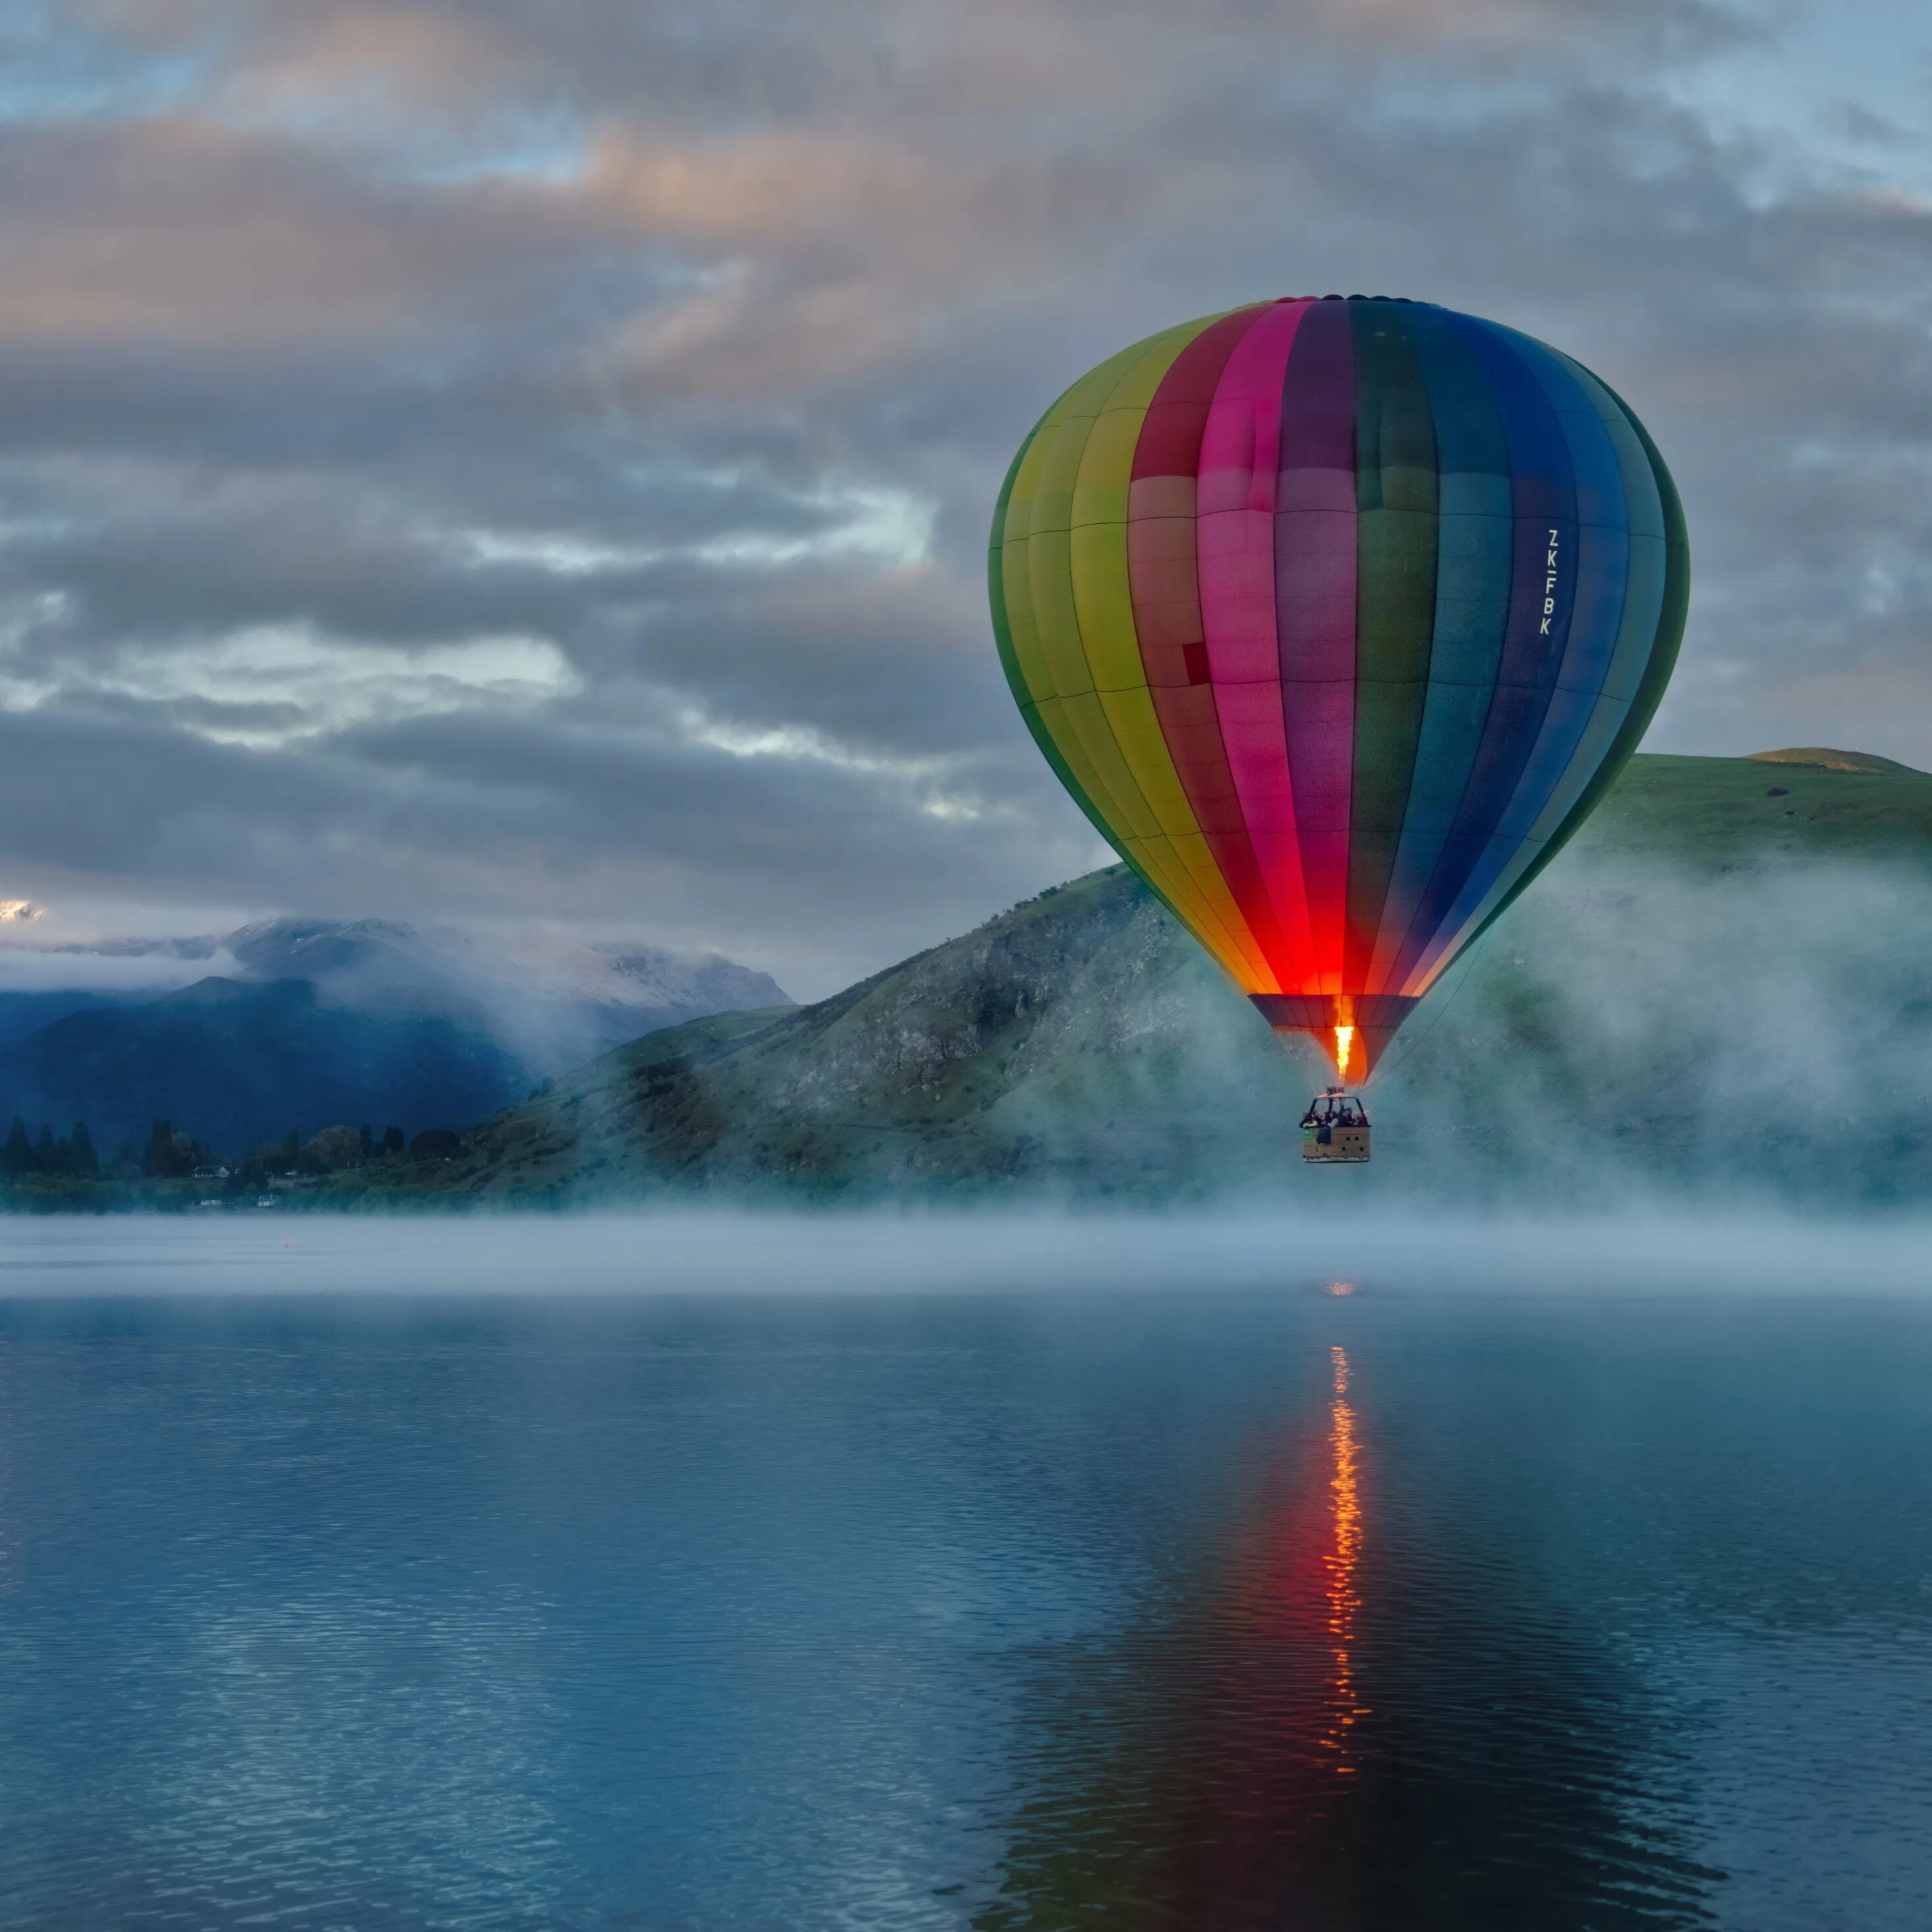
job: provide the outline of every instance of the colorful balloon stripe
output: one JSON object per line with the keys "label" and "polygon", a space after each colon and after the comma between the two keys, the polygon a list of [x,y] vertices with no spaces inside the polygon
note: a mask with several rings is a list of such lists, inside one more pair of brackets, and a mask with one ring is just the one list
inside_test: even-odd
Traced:
{"label": "colorful balloon stripe", "polygon": [[1181,326],[1125,350],[1078,381],[1050,408],[1016,457],[995,510],[988,574],[995,636],[1015,698],[1044,755],[1098,830],[1281,1030],[1314,1032],[1331,1051],[1337,1026],[1356,1028],[1348,1074],[1366,1076],[1415,1002],[1572,833],[1636,746],[1660,697],[1681,638],[1688,584],[1688,549],[1677,494],[1648,435],[1619,398],[1577,363],[1512,330],[1426,304],[1333,296],[1260,304]]}

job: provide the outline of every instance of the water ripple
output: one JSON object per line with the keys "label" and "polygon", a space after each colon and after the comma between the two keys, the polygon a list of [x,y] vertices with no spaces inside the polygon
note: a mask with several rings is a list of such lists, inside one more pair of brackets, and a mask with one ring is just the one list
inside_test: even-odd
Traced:
{"label": "water ripple", "polygon": [[983,1294],[412,1304],[52,1295],[0,1304],[0,1917],[9,1932],[134,1927],[767,1932],[783,1928],[1277,1928],[1921,1932],[1932,1888],[1932,1314],[1916,1306],[1538,1300],[1375,1292],[1058,1297],[1006,1279]]}

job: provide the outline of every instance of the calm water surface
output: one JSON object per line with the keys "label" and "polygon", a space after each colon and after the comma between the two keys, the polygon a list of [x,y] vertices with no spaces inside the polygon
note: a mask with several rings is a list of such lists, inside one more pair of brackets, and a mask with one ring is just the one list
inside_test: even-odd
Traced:
{"label": "calm water surface", "polygon": [[[37,1223],[0,1265],[0,1927],[536,1928],[1309,1928],[1310,1932],[1720,1927],[1750,1932],[1921,1932],[1932,1922],[1932,1298],[1616,1288],[1390,1261],[1350,1278],[1252,1256],[1119,1289],[1027,1272],[1023,1241],[932,1292],[925,1238],[908,1238],[902,1276],[841,1287],[820,1237],[807,1290],[781,1292],[788,1241],[772,1238],[767,1280],[698,1292],[638,1223],[592,1267],[576,1232],[387,1234],[68,1229]],[[428,1279],[436,1241],[492,1292],[393,1294]]]}

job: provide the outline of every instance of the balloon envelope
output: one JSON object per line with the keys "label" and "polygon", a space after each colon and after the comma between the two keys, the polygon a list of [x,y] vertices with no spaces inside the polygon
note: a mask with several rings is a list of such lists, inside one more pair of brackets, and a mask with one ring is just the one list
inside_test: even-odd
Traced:
{"label": "balloon envelope", "polygon": [[1124,350],[1072,386],[1027,438],[1010,470],[994,518],[989,576],[994,629],[1010,686],[1042,751],[1096,828],[1281,1030],[1314,1033],[1333,1053],[1337,1027],[1355,1030],[1344,1075],[1365,1077],[1417,1000],[1575,830],[1634,749],[1660,698],[1681,638],[1688,584],[1688,546],[1676,490],[1648,434],[1622,401],[1575,361],[1512,330],[1427,304],[1335,296],[1264,304],[1181,325]]}

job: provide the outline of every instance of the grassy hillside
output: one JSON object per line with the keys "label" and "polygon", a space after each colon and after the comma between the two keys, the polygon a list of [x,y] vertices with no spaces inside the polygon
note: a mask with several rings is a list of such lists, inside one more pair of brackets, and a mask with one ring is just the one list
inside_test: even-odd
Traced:
{"label": "grassy hillside", "polygon": [[1840,770],[1794,752],[1779,760],[1640,757],[1580,838],[1411,1022],[1372,1090],[1378,1160],[1367,1170],[1303,1172],[1295,1124],[1322,1064],[1279,1046],[1252,1010],[1121,867],[1072,882],[814,1006],[720,1016],[649,1036],[604,1056],[472,1134],[458,1160],[415,1178],[411,1192],[536,1203],[690,1189],[839,1196],[1036,1187],[1113,1197],[1200,1196],[1239,1188],[1326,1201],[1417,1186],[1485,1190],[1716,1184],[1818,1199],[1916,1198],[1932,1188],[1932,777],[1904,770]]}
{"label": "grassy hillside", "polygon": [[[1932,777],[1886,760],[1818,748],[1732,759],[1640,754],[1632,763],[1574,844],[1576,854],[1629,853],[1645,860],[1706,864],[1855,859],[1862,862],[1894,860],[1932,866]],[[1858,759],[1863,770],[1834,769],[1822,760]]]}

